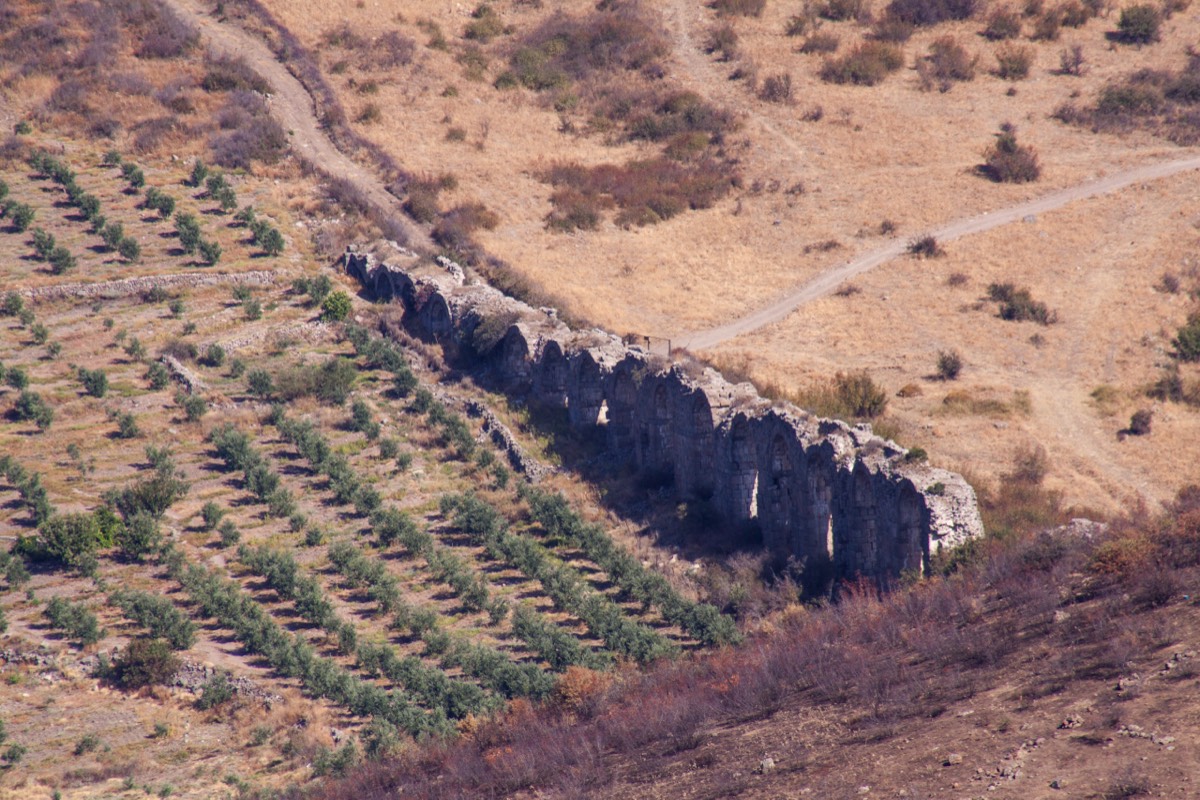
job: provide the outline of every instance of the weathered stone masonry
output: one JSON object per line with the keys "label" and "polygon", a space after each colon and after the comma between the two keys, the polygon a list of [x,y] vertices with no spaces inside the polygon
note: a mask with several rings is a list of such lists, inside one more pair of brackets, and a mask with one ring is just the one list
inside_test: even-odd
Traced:
{"label": "weathered stone masonry", "polygon": [[818,418],[790,404],[769,402],[749,384],[730,384],[717,372],[694,363],[672,363],[599,330],[571,331],[548,309],[534,309],[487,286],[466,284],[459,269],[400,269],[350,247],[343,268],[378,297],[402,299],[406,308],[406,324],[418,334],[454,348],[468,346],[477,327],[486,320],[515,319],[488,358],[508,391],[538,405],[566,410],[571,425],[579,429],[601,428],[611,451],[672,482],[681,499],[710,499],[729,522],[756,521],[770,550],[799,559],[836,577],[863,575],[887,581],[906,571],[927,572],[931,555],[983,533],[974,490],[960,475],[905,459],[906,450],[873,434],[868,426]]}

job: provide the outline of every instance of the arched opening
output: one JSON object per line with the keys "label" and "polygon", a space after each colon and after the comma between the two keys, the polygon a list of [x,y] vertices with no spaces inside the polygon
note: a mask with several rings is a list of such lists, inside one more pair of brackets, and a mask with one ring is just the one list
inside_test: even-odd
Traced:
{"label": "arched opening", "polygon": [[446,301],[442,295],[435,293],[430,296],[419,312],[422,327],[427,335],[435,339],[443,339],[453,332],[451,313]]}
{"label": "arched opening", "polygon": [[715,427],[712,411],[707,396],[701,391],[695,394],[691,406],[690,425],[681,427],[681,431],[686,433],[684,440],[676,449],[682,455],[681,464],[686,467],[687,473],[686,485],[680,487],[683,492],[706,500],[712,496],[714,489],[713,476],[715,457]]}
{"label": "arched opening", "polygon": [[794,466],[787,439],[780,432],[771,437],[766,454],[766,471],[765,480],[760,481],[758,512],[763,525],[764,540],[768,548],[777,552],[796,550],[793,541],[792,498],[794,475]]}
{"label": "arched opening", "polygon": [[634,410],[636,405],[637,387],[627,366],[621,366],[615,371],[606,403],[608,422],[607,429],[609,446],[612,451],[627,458],[631,458],[634,450]]}
{"label": "arched opening", "polygon": [[654,380],[650,386],[643,385],[642,399],[645,404],[639,414],[635,414],[638,430],[637,449],[640,465],[643,471],[645,480],[654,485],[666,486],[674,483],[674,458],[671,397],[668,388],[662,380]]}
{"label": "arched opening", "polygon": [[509,329],[502,342],[500,353],[500,365],[503,383],[510,391],[528,389],[531,368],[528,346],[524,336],[520,329],[514,326]]}
{"label": "arched opening", "polygon": [[733,422],[730,429],[726,460],[723,470],[722,492],[726,498],[726,511],[731,518],[737,520],[749,520],[758,518],[758,474],[750,426],[745,416],[739,415]]}
{"label": "arched opening", "polygon": [[535,377],[535,394],[537,402],[552,408],[564,408],[567,404],[567,387],[569,371],[568,363],[562,352],[560,345],[554,341],[549,341],[544,345],[541,358],[537,366]]}
{"label": "arched opening", "polygon": [[879,571],[879,547],[876,511],[876,501],[872,477],[869,471],[860,463],[855,466],[853,477],[854,530],[857,541],[857,562],[853,571],[868,575],[877,575]]}
{"label": "arched opening", "polygon": [[924,522],[924,505],[921,496],[910,483],[905,482],[900,494],[898,516],[897,552],[895,569],[897,574],[915,571],[919,576],[928,572],[929,552],[929,545]]}
{"label": "arched opening", "polygon": [[576,365],[574,380],[568,395],[568,411],[571,424],[575,427],[591,427],[597,424],[601,406],[604,401],[603,380],[599,366],[585,349],[580,355]]}

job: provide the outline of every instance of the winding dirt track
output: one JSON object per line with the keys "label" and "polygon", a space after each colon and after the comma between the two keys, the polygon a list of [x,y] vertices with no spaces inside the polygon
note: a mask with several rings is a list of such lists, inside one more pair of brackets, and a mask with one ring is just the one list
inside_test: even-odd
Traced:
{"label": "winding dirt track", "polygon": [[[1134,184],[1158,179],[1200,168],[1200,154],[1144,165],[1119,172],[992,212],[952,221],[930,231],[940,242],[950,241],[1012,223],[1027,216],[1048,212],[1073,202],[1111,192]],[[680,346],[696,349],[709,348],[738,336],[782,320],[799,307],[832,292],[843,282],[878,266],[904,253],[907,247],[907,240],[895,240],[886,245],[827,271],[766,306],[731,322],[706,330],[688,333],[673,338]]]}
{"label": "winding dirt track", "polygon": [[270,104],[272,116],[289,132],[291,145],[296,153],[330,176],[347,180],[357,188],[378,213],[395,220],[408,236],[408,243],[411,247],[430,249],[432,245],[427,234],[409,221],[403,213],[399,201],[385,189],[378,177],[337,149],[322,129],[316,115],[312,98],[304,86],[287,69],[261,40],[234,25],[220,22],[201,3],[194,0],[166,0],[166,4],[182,17],[195,25],[211,51],[223,55],[239,56],[273,88]]}

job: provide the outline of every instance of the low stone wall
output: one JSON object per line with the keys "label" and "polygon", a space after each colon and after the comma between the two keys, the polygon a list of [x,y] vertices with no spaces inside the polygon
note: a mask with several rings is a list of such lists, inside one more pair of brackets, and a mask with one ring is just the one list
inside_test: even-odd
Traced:
{"label": "low stone wall", "polygon": [[276,273],[272,271],[255,271],[240,273],[209,273],[199,271],[179,274],[148,276],[93,283],[74,283],[19,290],[17,292],[35,302],[49,301],[67,298],[114,298],[141,294],[154,288],[186,288],[218,284],[263,286],[272,285],[276,280]]}
{"label": "low stone wall", "polygon": [[693,362],[673,363],[600,330],[572,331],[558,320],[552,309],[534,309],[485,285],[468,285],[457,268],[425,275],[385,263],[350,247],[342,266],[379,298],[400,298],[406,306],[405,323],[418,335],[457,350],[472,350],[495,336],[476,336],[481,326],[512,319],[486,359],[508,392],[538,406],[564,409],[573,428],[601,430],[613,454],[672,484],[681,499],[711,501],[730,523],[752,522],[761,528],[766,547],[779,554],[794,556],[821,574],[835,577],[870,576],[887,582],[905,572],[927,573],[932,555],[984,533],[975,493],[961,476],[906,457],[906,449],[874,435],[869,426],[819,418],[791,404],[768,402],[749,384],[730,384],[717,372]]}

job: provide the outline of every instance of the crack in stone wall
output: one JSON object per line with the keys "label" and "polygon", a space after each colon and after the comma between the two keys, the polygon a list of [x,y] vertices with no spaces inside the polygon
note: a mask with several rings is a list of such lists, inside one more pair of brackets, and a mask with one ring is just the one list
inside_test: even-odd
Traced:
{"label": "crack in stone wall", "polygon": [[379,299],[399,298],[405,305],[405,324],[418,335],[441,344],[451,352],[472,350],[475,330],[488,319],[515,318],[486,359],[507,392],[534,405],[564,410],[572,428],[599,430],[614,456],[631,459],[640,469],[674,487],[681,500],[711,502],[729,523],[758,525],[766,547],[781,556],[793,556],[814,573],[837,579],[862,575],[889,582],[906,573],[927,574],[932,556],[984,533],[974,489],[959,475],[906,457],[907,450],[872,433],[870,426],[820,418],[791,404],[767,401],[748,383],[730,384],[716,371],[693,362],[674,363],[598,329],[573,331],[560,322],[552,309],[535,309],[486,285],[467,283],[461,268],[449,261],[438,268],[392,265],[352,246],[344,256],[342,267]]}

